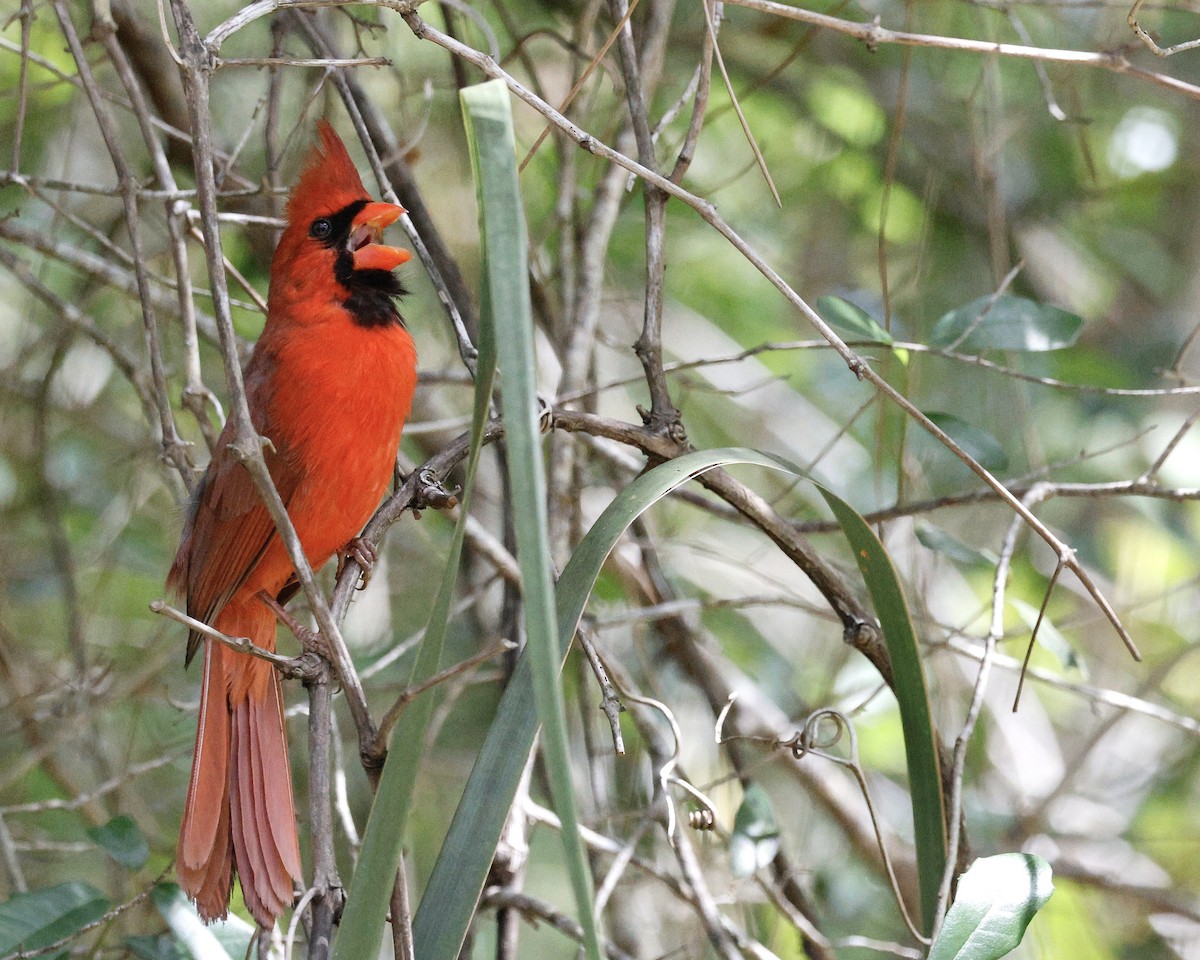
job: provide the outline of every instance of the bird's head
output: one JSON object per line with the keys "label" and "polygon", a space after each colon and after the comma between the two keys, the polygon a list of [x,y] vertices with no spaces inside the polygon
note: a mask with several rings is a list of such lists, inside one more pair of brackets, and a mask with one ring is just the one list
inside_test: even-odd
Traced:
{"label": "bird's head", "polygon": [[406,211],[398,205],[371,200],[342,141],[326,120],[318,123],[319,140],[312,148],[287,206],[287,225],[274,255],[271,274],[272,306],[278,301],[319,304],[335,301],[348,309],[356,322],[370,326],[400,321],[391,299],[405,292],[392,270],[411,259],[411,252],[381,243],[382,231]]}

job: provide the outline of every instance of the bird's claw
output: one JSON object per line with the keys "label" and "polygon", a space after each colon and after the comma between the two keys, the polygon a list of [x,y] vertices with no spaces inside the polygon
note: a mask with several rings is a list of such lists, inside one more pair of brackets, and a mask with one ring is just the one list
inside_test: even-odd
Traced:
{"label": "bird's claw", "polygon": [[348,562],[351,558],[356,561],[362,570],[360,583],[356,586],[358,590],[364,590],[368,585],[375,563],[378,559],[379,553],[376,544],[364,537],[357,537],[346,545],[345,549],[339,556],[338,566],[336,575],[339,580]]}

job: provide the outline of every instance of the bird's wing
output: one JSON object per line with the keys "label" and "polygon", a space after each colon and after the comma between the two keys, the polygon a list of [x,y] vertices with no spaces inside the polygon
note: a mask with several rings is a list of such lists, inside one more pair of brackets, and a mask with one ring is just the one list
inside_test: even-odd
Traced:
{"label": "bird's wing", "polygon": [[[247,469],[230,450],[233,433],[231,422],[223,432],[197,492],[180,547],[168,579],[169,586],[186,594],[188,614],[211,625],[224,606],[247,579],[276,535],[275,527]],[[269,471],[286,508],[302,477],[286,445],[275,439],[263,451]],[[247,371],[247,386],[253,414],[265,408],[262,395],[270,385],[255,373],[253,359]],[[202,638],[194,632],[189,636],[187,660],[193,658]],[[269,425],[255,421],[256,430],[270,437]]]}

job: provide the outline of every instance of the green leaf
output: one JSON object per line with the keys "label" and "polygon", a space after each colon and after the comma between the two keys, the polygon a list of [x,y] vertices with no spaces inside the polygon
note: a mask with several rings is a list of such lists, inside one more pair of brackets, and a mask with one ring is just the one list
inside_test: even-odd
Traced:
{"label": "green leaf", "polygon": [[751,876],[757,869],[770,864],[779,848],[779,828],[774,816],[768,795],[758,783],[752,782],[747,786],[737,812],[730,838],[730,854],[733,876],[738,877]]}
{"label": "green leaf", "polygon": [[149,853],[147,842],[139,827],[129,816],[118,815],[103,825],[88,829],[88,835],[118,863],[127,869],[133,871],[139,870],[146,863]]}
{"label": "green leaf", "polygon": [[866,311],[849,301],[837,296],[829,295],[818,298],[817,303],[818,312],[831,325],[848,333],[851,339],[871,341],[889,345],[893,343],[893,336],[873,319]]}
{"label": "green leaf", "polygon": [[951,437],[966,453],[991,472],[1004,471],[1008,466],[1008,457],[1003,447],[997,439],[989,433],[952,414],[926,411],[925,415],[936,425]]}
{"label": "green leaf", "polygon": [[946,860],[945,811],[938,748],[932,722],[928,695],[914,629],[899,580],[883,545],[860,514],[825,487],[817,485],[843,529],[868,588],[888,648],[894,676],[894,689],[901,717],[912,806],[924,932],[930,932],[936,913],[937,899]]}
{"label": "green leaf", "polygon": [[151,890],[151,899],[171,931],[193,960],[242,960],[247,956],[255,928],[232,914],[223,921],[206,924],[200,918],[194,907],[180,888],[174,883],[159,883]]}
{"label": "green leaf", "polygon": [[977,860],[959,880],[956,897],[930,950],[928,960],[999,960],[1018,946],[1030,921],[1052,894],[1051,868],[1046,861],[1035,855],[1020,853],[1007,853]]}
{"label": "green leaf", "polygon": [[[431,690],[411,703],[400,717],[390,737],[388,754],[365,830],[360,856],[349,886],[346,906],[337,931],[334,947],[334,960],[380,955],[391,891],[401,858],[408,816],[437,693]],[[474,481],[481,455],[483,435],[488,419],[497,365],[494,329],[490,321],[489,256],[499,256],[503,266],[506,248],[521,250],[520,276],[527,276],[523,263],[524,240],[503,229],[500,237],[485,235],[484,253],[483,322],[480,327],[471,437],[461,506],[438,591],[410,679],[410,686],[417,686],[441,669],[455,586],[461,563],[466,526],[474,494]],[[492,244],[501,251],[489,255]],[[472,158],[477,158],[472,140]]]}
{"label": "green leaf", "polygon": [[930,338],[931,345],[967,353],[976,353],[991,349],[1030,352],[1043,352],[1061,349],[1073,345],[1081,332],[1083,320],[1078,316],[1058,308],[1015,296],[994,297],[989,295],[977,299],[942,316],[935,325]]}
{"label": "green leaf", "polygon": [[964,543],[940,528],[922,521],[916,524],[915,533],[917,540],[928,549],[940,554],[960,565],[972,568],[992,568],[998,560],[997,556],[991,551],[977,549]]}
{"label": "green leaf", "polygon": [[21,949],[34,950],[43,948],[75,933],[88,924],[102,917],[110,906],[110,901],[90,884],[76,881],[15,895],[0,906],[0,956],[6,956]]}

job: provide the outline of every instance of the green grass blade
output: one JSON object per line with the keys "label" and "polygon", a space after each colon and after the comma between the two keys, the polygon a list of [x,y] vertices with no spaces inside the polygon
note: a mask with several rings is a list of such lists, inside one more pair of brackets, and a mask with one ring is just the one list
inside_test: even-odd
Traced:
{"label": "green grass blade", "polygon": [[527,241],[518,179],[509,92],[502,81],[492,81],[460,91],[472,149],[473,164],[479,187],[481,234],[485,255],[484,268],[492,309],[482,322],[494,324],[504,412],[507,465],[511,482],[511,502],[518,561],[522,574],[523,612],[535,703],[543,731],[542,751],[554,806],[562,823],[561,835],[590,960],[601,960],[593,916],[590,874],[577,821],[564,698],[560,683],[554,588],[546,506],[546,484],[540,437],[533,322],[526,257]]}
{"label": "green grass blade", "polygon": [[[413,924],[417,955],[424,960],[455,960],[459,950],[538,726],[529,656],[523,656],[502,698],[497,713],[468,782]],[[861,562],[864,549],[868,559],[864,572],[894,659],[898,685],[906,691],[901,709],[907,753],[921,755],[913,781],[914,823],[924,851],[921,867],[923,906],[928,875],[939,879],[945,852],[941,789],[927,699],[913,631],[895,572],[864,520],[833,492],[821,488]],[[803,476],[799,468],[783,459],[744,448],[727,448],[695,452],[660,465],[639,476],[613,500],[581,541],[559,579],[556,594],[560,663],[566,657],[575,629],[604,560],[633,520],[659,499],[705,470],[721,465],[752,464]],[[891,647],[890,633],[901,638]]]}
{"label": "green grass blade", "polygon": [[[361,853],[349,888],[347,901],[334,946],[334,960],[378,956],[383,940],[390,894],[402,852],[407,819],[436,697],[428,693],[414,700],[400,717],[390,739],[389,751],[364,835]],[[409,683],[416,685],[441,669],[444,645],[474,487],[474,480],[481,454],[483,433],[488,419],[496,368],[496,350],[492,327],[485,323],[480,328],[471,438],[460,511],[443,574]],[[485,316],[489,299],[486,278],[482,296]]]}
{"label": "green grass blade", "polygon": [[928,935],[936,914],[936,903],[946,858],[945,815],[939,756],[933,728],[927,691],[915,634],[899,580],[884,547],[864,519],[836,494],[817,484],[847,537],[867,586],[887,644],[894,674],[894,689],[901,716],[913,812],[923,928]]}

